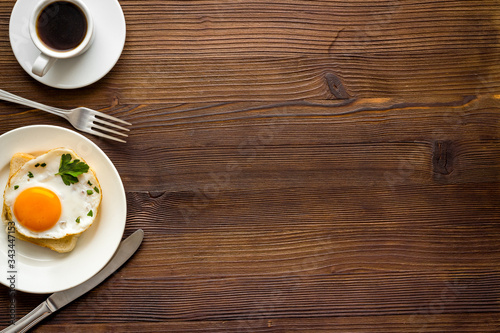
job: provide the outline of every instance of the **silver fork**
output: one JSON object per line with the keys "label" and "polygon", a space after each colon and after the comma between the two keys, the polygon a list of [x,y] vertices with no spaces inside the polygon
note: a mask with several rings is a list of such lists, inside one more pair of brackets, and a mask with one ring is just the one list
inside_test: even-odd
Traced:
{"label": "silver fork", "polygon": [[62,117],[69,121],[75,128],[81,131],[116,141],[125,143],[126,141],[104,133],[102,131],[117,135],[124,137],[128,137],[128,135],[113,129],[109,128],[110,127],[123,131],[129,131],[129,129],[108,121],[104,120],[105,119],[126,125],[131,125],[131,123],[122,120],[92,109],[84,107],[79,107],[74,109],[68,110],[53,107],[29,100],[0,89],[0,99],[34,108],[48,112]]}

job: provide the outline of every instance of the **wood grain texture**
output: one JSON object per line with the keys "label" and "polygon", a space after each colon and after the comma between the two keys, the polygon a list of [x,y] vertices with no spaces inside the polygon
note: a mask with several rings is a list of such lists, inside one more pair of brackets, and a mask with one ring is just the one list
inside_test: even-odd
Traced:
{"label": "wood grain texture", "polygon": [[[107,153],[123,179],[128,207],[125,237],[138,228],[145,229],[145,241],[132,259],[104,283],[35,327],[34,332],[496,332],[500,330],[500,93],[499,2],[495,1],[315,1],[217,1],[121,0],[127,23],[127,38],[124,52],[114,69],[103,80],[82,89],[64,91],[42,86],[21,70],[9,47],[8,22],[14,1],[0,2],[0,58],[3,89],[58,107],[89,106],[133,123],[126,146],[86,135]],[[0,105],[0,134],[28,124],[49,124],[72,128],[63,119],[4,101]],[[16,293],[16,314],[19,319],[48,296]],[[0,326],[8,325],[9,289],[0,287]]]}
{"label": "wood grain texture", "polygon": [[[132,324],[86,324],[75,327],[73,332],[108,332],[112,331],[139,332],[223,332],[368,332],[392,333],[407,332],[442,332],[451,328],[456,332],[497,332],[494,326],[499,324],[498,318],[491,314],[470,314],[466,319],[448,315],[411,315],[389,316],[365,316],[357,317],[355,322],[349,318],[330,318],[268,319],[264,317],[254,320],[249,319],[236,321],[174,321],[158,323],[145,323],[139,328]],[[52,329],[64,332],[65,325],[54,325]],[[39,332],[51,332],[46,329],[40,329]]]}
{"label": "wood grain texture", "polygon": [[[448,1],[444,4],[438,1],[277,1],[225,1],[148,1],[147,6],[141,1],[121,1],[127,22],[127,38],[124,53],[114,70],[103,80],[88,88],[63,93],[58,103],[66,102],[111,104],[115,98],[124,104],[179,102],[262,101],[331,99],[332,95],[325,84],[325,75],[332,71],[341,78],[351,94],[361,97],[401,96],[411,99],[434,96],[447,100],[473,94],[477,90],[483,93],[498,89],[499,74],[498,5],[497,1]],[[13,5],[12,0],[1,3],[5,29],[0,30],[0,44],[5,77],[16,78],[9,83],[16,94],[34,96],[41,101],[54,102],[49,96],[60,93],[29,79],[18,65],[9,47],[7,19]]]}

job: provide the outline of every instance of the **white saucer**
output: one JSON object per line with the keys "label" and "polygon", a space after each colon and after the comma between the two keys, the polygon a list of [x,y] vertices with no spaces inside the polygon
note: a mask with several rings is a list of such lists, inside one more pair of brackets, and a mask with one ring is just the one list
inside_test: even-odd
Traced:
{"label": "white saucer", "polygon": [[55,88],[70,89],[83,87],[91,84],[102,78],[111,70],[118,60],[122,52],[125,43],[126,29],[124,14],[120,5],[117,0],[84,0],[93,16],[95,27],[95,40],[89,50],[80,56],[74,58],[58,60],[45,76],[39,77],[31,72],[33,63],[40,52],[32,42],[29,31],[29,17],[31,12],[38,0],[18,0],[13,9],[10,20],[9,32],[11,46],[16,58],[25,71],[35,79],[42,83]]}

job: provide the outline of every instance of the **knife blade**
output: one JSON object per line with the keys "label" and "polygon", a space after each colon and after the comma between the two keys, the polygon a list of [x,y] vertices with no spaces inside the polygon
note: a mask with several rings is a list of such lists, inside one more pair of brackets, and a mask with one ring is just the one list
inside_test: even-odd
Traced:
{"label": "knife blade", "polygon": [[88,280],[79,285],[72,288],[55,293],[51,295],[43,302],[33,310],[15,323],[1,331],[0,333],[6,333],[25,332],[34,326],[43,319],[76,299],[89,291],[98,285],[113,273],[127,261],[136,251],[142,242],[144,234],[143,229],[138,229],[130,236],[121,242],[115,254],[109,262],[95,275]]}

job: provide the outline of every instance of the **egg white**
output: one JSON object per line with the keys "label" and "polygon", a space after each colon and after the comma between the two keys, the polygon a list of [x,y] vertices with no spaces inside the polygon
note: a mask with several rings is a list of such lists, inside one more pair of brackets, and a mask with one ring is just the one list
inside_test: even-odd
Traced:
{"label": "egg white", "polygon": [[[18,232],[25,236],[33,238],[58,239],[70,235],[80,234],[88,228],[94,221],[97,215],[102,196],[102,192],[98,181],[92,169],[85,173],[78,176],[78,184],[65,185],[60,175],[56,175],[59,171],[60,162],[62,154],[71,154],[72,160],[77,159],[84,161],[71,150],[64,148],[56,148],[27,162],[10,180],[4,194],[4,202],[6,206],[10,210],[12,219]],[[14,204],[19,194],[30,187],[42,187],[50,190],[57,195],[61,203],[61,215],[57,223],[51,228],[45,231],[37,232],[28,229],[19,223],[14,213]],[[92,190],[92,194],[88,195],[87,190]],[[34,177],[29,177],[30,172]],[[92,216],[87,215],[92,211]],[[94,191],[97,186],[98,192]]]}

